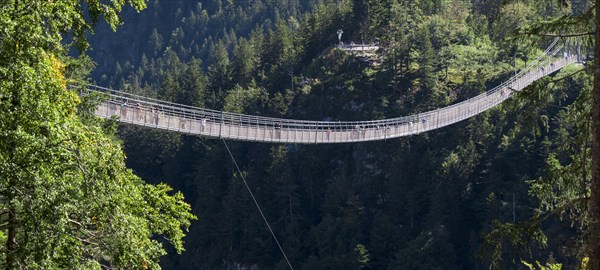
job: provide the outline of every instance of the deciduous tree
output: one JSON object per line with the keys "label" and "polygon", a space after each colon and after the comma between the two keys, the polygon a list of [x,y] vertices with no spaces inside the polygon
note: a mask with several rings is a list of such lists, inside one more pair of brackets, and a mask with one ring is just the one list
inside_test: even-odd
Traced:
{"label": "deciduous tree", "polygon": [[[63,62],[70,62],[62,42],[63,35],[70,34],[71,44],[83,51],[87,48],[86,33],[94,27],[100,18],[104,18],[113,29],[120,23],[118,15],[125,1],[113,1],[108,4],[97,0],[81,1],[28,1],[11,0],[0,3],[0,142],[0,189],[3,239],[5,244],[1,251],[3,260],[0,264],[4,269],[29,268],[49,269],[62,268],[78,269],[123,268],[159,268],[158,258],[166,253],[162,243],[171,243],[178,252],[182,252],[184,232],[194,217],[180,192],[169,196],[171,188],[163,184],[156,186],[146,184],[125,167],[123,153],[118,144],[102,127],[100,121],[86,121],[85,125],[76,112],[80,99],[76,93],[68,88],[69,78]],[[144,0],[126,1],[137,10],[144,8]]]}

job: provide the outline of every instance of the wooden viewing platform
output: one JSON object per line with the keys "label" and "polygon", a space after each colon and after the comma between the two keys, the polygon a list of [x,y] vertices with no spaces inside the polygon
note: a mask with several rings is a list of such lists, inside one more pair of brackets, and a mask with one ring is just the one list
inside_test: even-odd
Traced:
{"label": "wooden viewing platform", "polygon": [[336,48],[341,49],[346,51],[357,52],[376,51],[380,48],[378,45],[372,44],[340,44],[336,45]]}

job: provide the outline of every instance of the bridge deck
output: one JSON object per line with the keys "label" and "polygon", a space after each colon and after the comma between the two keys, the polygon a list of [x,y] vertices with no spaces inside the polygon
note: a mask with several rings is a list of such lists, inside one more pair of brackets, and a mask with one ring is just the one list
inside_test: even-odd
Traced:
{"label": "bridge deck", "polygon": [[192,107],[139,96],[95,86],[88,87],[88,92],[101,92],[108,93],[110,99],[97,108],[96,115],[105,118],[116,117],[120,122],[208,137],[261,142],[310,144],[360,142],[367,141],[383,140],[416,134],[450,125],[479,114],[501,103],[510,97],[513,93],[521,90],[533,82],[570,64],[577,62],[577,58],[573,56],[555,58],[551,56],[558,53],[561,48],[537,58],[535,63],[500,85],[482,94],[462,102],[431,111],[408,116],[390,119],[366,121],[348,121],[342,122],[297,120],[237,114]]}

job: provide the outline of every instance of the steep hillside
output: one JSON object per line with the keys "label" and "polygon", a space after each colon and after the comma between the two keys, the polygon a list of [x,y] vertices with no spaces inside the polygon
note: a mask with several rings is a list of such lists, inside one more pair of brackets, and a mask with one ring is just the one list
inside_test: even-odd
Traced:
{"label": "steep hillside", "polygon": [[[471,97],[500,83],[539,52],[550,40],[540,39],[527,46],[510,38],[513,31],[532,20],[563,13],[560,6],[537,6],[525,0],[500,6],[493,1],[387,1],[355,0],[327,1],[208,1],[198,4],[187,1],[154,1],[143,14],[127,16],[124,28],[114,34],[99,30],[92,45],[96,48],[92,56],[99,65],[92,79],[100,84],[186,104],[257,115],[316,120],[361,120],[391,118],[440,107]],[[302,269],[488,269],[493,258],[497,267],[518,269],[520,260],[561,261],[568,269],[577,264],[581,243],[572,229],[555,219],[543,224],[548,234],[548,245],[527,242],[525,250],[502,247],[495,255],[487,244],[504,243],[504,238],[485,238],[497,223],[527,221],[535,211],[537,199],[530,197],[528,180],[547,176],[547,161],[555,152],[568,153],[559,147],[573,130],[563,125],[573,116],[557,107],[571,104],[587,89],[589,77],[583,74],[551,83],[553,88],[542,87],[547,80],[530,88],[508,105],[447,128],[412,137],[372,143],[317,146],[281,145],[227,142],[294,267]],[[165,181],[184,192],[199,220],[191,226],[184,255],[169,257],[162,262],[166,269],[283,269],[287,267],[225,151],[223,142],[126,126],[120,127],[128,157],[128,165],[149,182]],[[335,48],[337,29],[343,29],[343,41],[379,42],[381,49],[368,57]],[[561,161],[566,162],[571,158],[561,155]]]}

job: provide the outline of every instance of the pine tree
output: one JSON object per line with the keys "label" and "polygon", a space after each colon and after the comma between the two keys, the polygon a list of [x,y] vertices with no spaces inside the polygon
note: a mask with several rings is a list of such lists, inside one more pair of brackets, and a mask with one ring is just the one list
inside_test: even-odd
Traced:
{"label": "pine tree", "polygon": [[419,39],[421,45],[420,52],[421,53],[419,61],[419,74],[421,90],[420,96],[421,98],[420,102],[423,104],[430,102],[429,98],[432,98],[435,91],[436,83],[437,80],[434,67],[434,58],[435,58],[430,38],[429,31],[428,27],[423,27],[419,34],[420,34],[420,41]]}
{"label": "pine tree", "polygon": [[220,40],[211,50],[212,59],[208,69],[208,76],[209,80],[208,95],[207,97],[209,102],[206,104],[213,108],[218,108],[226,94],[226,92],[231,86],[230,84],[232,79],[230,70],[228,53],[224,43]]}
{"label": "pine tree", "polygon": [[[600,270],[600,45],[600,31],[596,30],[595,33],[594,62],[594,71],[593,104],[591,117],[592,121],[592,140],[591,157],[592,161],[591,168],[591,182],[590,186],[591,192],[589,210],[589,229],[588,250],[589,262],[588,267],[592,270]],[[600,29],[600,5],[596,2],[595,9],[595,29]]]}

